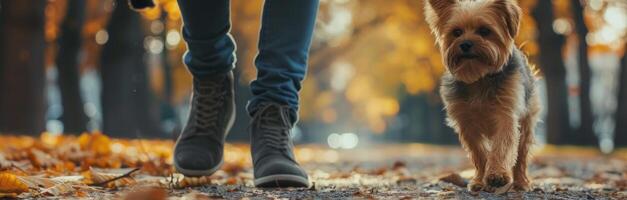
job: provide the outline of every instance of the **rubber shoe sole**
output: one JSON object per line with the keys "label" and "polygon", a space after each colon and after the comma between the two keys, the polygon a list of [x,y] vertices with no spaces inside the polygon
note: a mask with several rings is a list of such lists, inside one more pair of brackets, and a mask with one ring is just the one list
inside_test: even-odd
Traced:
{"label": "rubber shoe sole", "polygon": [[174,166],[176,171],[186,176],[196,177],[199,176],[209,176],[213,174],[221,168],[223,164],[223,160],[221,160],[219,164],[218,162],[218,165],[210,169],[206,170],[193,170],[181,168],[176,162],[174,162]]}
{"label": "rubber shoe sole", "polygon": [[308,179],[300,176],[292,175],[271,175],[269,176],[261,177],[254,180],[255,187],[268,188],[273,188],[298,187],[310,187],[310,185]]}

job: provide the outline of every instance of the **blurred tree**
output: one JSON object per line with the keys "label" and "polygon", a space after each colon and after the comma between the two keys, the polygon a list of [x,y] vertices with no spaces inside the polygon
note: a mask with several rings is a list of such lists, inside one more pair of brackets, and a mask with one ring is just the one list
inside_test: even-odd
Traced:
{"label": "blurred tree", "polygon": [[554,32],[553,27],[554,15],[552,1],[539,0],[532,14],[537,24],[538,34],[537,40],[539,45],[539,51],[538,56],[539,66],[545,78],[547,88],[548,104],[548,114],[546,123],[547,127],[547,142],[553,144],[558,144],[563,143],[570,133],[568,102],[568,96],[565,78],[566,72],[562,54],[562,47],[565,40],[563,36]]}
{"label": "blurred tree", "polygon": [[101,58],[102,95],[103,132],[114,137],[159,137],[163,135],[158,122],[159,110],[149,86],[146,64],[144,60],[144,49],[143,45],[144,35],[140,15],[127,7],[126,0],[115,0],[115,6],[106,29],[109,36],[107,43],[103,46]]}
{"label": "blurred tree", "polygon": [[2,35],[0,41],[2,52],[2,70],[0,80],[0,132],[38,135],[45,130],[45,114],[46,108],[44,88],[45,84],[44,51],[45,44],[44,33],[44,12],[46,4],[46,0],[1,0]]}
{"label": "blurred tree", "polygon": [[[173,86],[172,65],[170,59],[170,55],[167,49],[164,48],[161,54],[161,59],[163,71],[163,80],[164,84],[163,93],[163,97],[161,101],[161,121],[163,122],[171,123],[171,127],[167,127],[171,130],[165,130],[170,134],[176,135],[182,127],[179,123],[178,116],[174,108],[173,95]],[[165,25],[162,26],[167,27],[168,19],[167,20],[168,13],[164,10],[161,11],[160,21]],[[167,37],[168,31],[166,30],[162,30],[159,36],[164,44],[167,44]]]}
{"label": "blurred tree", "polygon": [[321,45],[311,49],[310,54],[310,58],[309,65],[311,69],[308,73],[318,74],[331,66],[337,59],[341,57],[352,49],[358,44],[355,40],[364,36],[364,35],[383,24],[389,17],[390,15],[387,14],[383,15],[379,15],[368,21],[358,24],[353,25],[349,38],[353,38],[353,40],[346,40],[342,43],[340,45],[336,44],[325,43]]}
{"label": "blurred tree", "polygon": [[627,56],[625,52],[627,52],[627,45],[624,45],[623,50],[623,56],[620,62],[619,70],[620,70],[619,84],[618,103],[618,107],[616,111],[615,118],[615,123],[616,125],[614,134],[615,139],[614,139],[616,146],[623,146],[623,147],[627,146],[627,85]]}
{"label": "blurred tree", "polygon": [[567,137],[574,141],[569,141],[569,143],[581,145],[597,145],[597,139],[593,129],[593,125],[594,119],[591,108],[590,89],[591,67],[590,69],[588,54],[588,45],[586,41],[586,37],[589,32],[584,20],[584,5],[581,4],[586,1],[575,0],[571,0],[571,6],[574,19],[574,24],[576,32],[578,44],[578,68],[580,80],[579,84],[580,114],[580,125],[574,134],[578,134],[574,137]]}
{"label": "blurred tree", "polygon": [[79,68],[79,53],[81,49],[82,41],[81,33],[85,19],[85,11],[86,1],[82,0],[68,0],[66,14],[60,28],[61,33],[58,39],[58,51],[56,59],[56,64],[58,71],[58,85],[60,89],[63,111],[61,119],[64,125],[64,133],[80,133],[86,131],[86,126],[88,119],[83,108],[84,103],[81,95],[79,77],[80,77]]}
{"label": "blurred tree", "polygon": [[[5,28],[4,27],[4,20],[3,14],[4,16],[3,3],[5,2],[0,0],[0,78],[4,77],[3,74],[4,69],[3,71],[4,61],[3,63],[4,58],[4,54],[3,47],[2,49],[4,43],[3,41]],[[0,83],[0,94],[3,94],[1,81]],[[0,96],[0,104],[2,103],[2,99]],[[0,122],[2,119],[2,117],[0,117]],[[0,123],[1,125],[1,121]]]}
{"label": "blurred tree", "polygon": [[399,115],[404,117],[404,125],[401,129],[402,138],[398,138],[402,141],[417,141],[440,144],[458,144],[457,135],[453,130],[446,125],[445,117],[446,115],[442,108],[443,106],[438,94],[434,93],[425,93],[417,95],[409,95],[400,98],[401,100]]}
{"label": "blurred tree", "polygon": [[231,11],[232,26],[231,33],[235,39],[238,47],[236,53],[237,59],[236,66],[234,70],[236,83],[235,85],[236,119],[227,139],[234,140],[245,141],[249,139],[248,128],[250,121],[249,115],[246,109],[247,102],[253,97],[249,87],[249,82],[256,77],[256,72],[253,60],[257,54],[257,40],[259,33],[262,5],[263,1],[255,1],[232,1],[231,7]]}

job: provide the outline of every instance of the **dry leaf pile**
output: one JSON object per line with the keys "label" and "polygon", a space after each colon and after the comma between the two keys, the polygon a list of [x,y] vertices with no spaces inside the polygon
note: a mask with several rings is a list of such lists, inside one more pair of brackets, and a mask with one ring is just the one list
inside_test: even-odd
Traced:
{"label": "dry leaf pile", "polygon": [[[226,176],[239,174],[247,163],[241,159],[237,162],[227,162],[224,170],[211,177],[185,177],[174,172],[171,161],[172,157],[171,149],[173,145],[171,141],[161,140],[130,140],[112,139],[101,133],[95,132],[75,136],[57,135],[45,133],[38,138],[22,136],[0,136],[0,141],[7,145],[0,147],[0,197],[15,197],[19,198],[42,197],[61,197],[65,196],[80,197],[88,197],[91,191],[115,190],[122,188],[143,188],[147,187],[162,188],[181,188],[204,185],[214,182],[229,183],[233,184],[241,182],[241,179],[232,179]],[[227,146],[230,152],[246,152],[245,147]]]}

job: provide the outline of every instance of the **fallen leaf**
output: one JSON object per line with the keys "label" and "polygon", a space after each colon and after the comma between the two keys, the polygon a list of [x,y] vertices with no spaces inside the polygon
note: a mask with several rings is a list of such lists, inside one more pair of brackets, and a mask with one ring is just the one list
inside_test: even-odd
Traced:
{"label": "fallen leaf", "polygon": [[81,168],[86,170],[92,167],[103,168],[111,168],[116,169],[114,168],[119,168],[123,165],[122,164],[119,158],[109,155],[105,156],[97,156],[99,157],[94,156],[88,157],[82,160],[81,164]]}
{"label": "fallen leaf", "polygon": [[90,185],[101,186],[109,188],[116,188],[128,186],[135,184],[136,182],[131,174],[139,169],[126,169],[110,170],[110,172],[105,171],[92,168],[88,171],[82,174],[85,178],[85,184]]}
{"label": "fallen leaf", "polygon": [[172,173],[171,167],[167,164],[164,158],[160,158],[158,159],[150,160],[146,162],[142,162],[137,164],[141,167],[141,171],[148,174],[153,175],[155,175],[164,176]]}
{"label": "fallen leaf", "polygon": [[0,192],[0,198],[8,198],[10,199],[17,198],[17,195],[19,194],[13,193],[4,193]]}
{"label": "fallen leaf", "polygon": [[173,174],[171,178],[172,187],[176,188],[180,188],[193,187],[211,184],[211,178],[208,176],[192,177],[188,177],[181,174]]}
{"label": "fallen leaf", "polygon": [[615,183],[617,188],[622,189],[620,190],[624,190],[627,189],[627,180],[625,179],[621,180],[620,180]]}
{"label": "fallen leaf", "polygon": [[55,177],[51,179],[54,181],[65,183],[82,183],[85,177],[83,176],[58,176],[60,177]]}
{"label": "fallen leaf", "polygon": [[396,170],[400,168],[406,168],[407,166],[405,162],[403,161],[395,161],[392,168],[394,170]]}
{"label": "fallen leaf", "polygon": [[34,166],[40,168],[53,168],[57,167],[61,168],[63,164],[61,161],[42,151],[36,149],[32,149],[29,154],[29,158]]}
{"label": "fallen leaf", "polygon": [[235,175],[242,171],[244,171],[244,164],[240,162],[236,163],[232,163],[234,164],[229,163],[225,163],[222,169],[224,171],[230,175]]}
{"label": "fallen leaf", "polygon": [[72,186],[61,181],[51,179],[39,176],[18,176],[11,174],[5,173],[0,176],[0,193],[14,193],[18,194],[26,192],[30,189],[33,189],[37,191],[41,194],[45,194],[55,196],[71,193],[76,190]]}
{"label": "fallen leaf", "polygon": [[38,176],[16,176],[17,179],[21,182],[26,185],[30,188],[35,188],[40,189],[49,188],[54,186],[60,182],[58,182],[53,180],[49,178],[46,178]]}
{"label": "fallen leaf", "polygon": [[386,168],[380,167],[382,168],[378,168],[371,171],[366,174],[375,175],[381,175],[385,174],[388,170]]}
{"label": "fallen leaf", "polygon": [[12,174],[6,173],[0,173],[0,193],[10,194],[12,193],[16,194],[20,194],[26,192],[30,191],[29,190],[28,186],[24,183],[16,176]]}
{"label": "fallen leaf", "polygon": [[166,187],[171,186],[171,183],[169,179],[165,177],[160,176],[144,175],[140,175],[138,176],[134,176],[135,182],[136,180],[137,185],[148,187]]}
{"label": "fallen leaf", "polygon": [[72,185],[64,183],[57,183],[57,184],[51,187],[43,189],[41,192],[41,193],[50,195],[55,196],[65,195],[66,194],[72,193],[76,190],[72,187]]}
{"label": "fallen leaf", "polygon": [[459,174],[455,173],[450,173],[450,174],[440,177],[439,180],[445,182],[453,184],[460,187],[466,187],[467,185],[467,181],[460,176]]}
{"label": "fallen leaf", "polygon": [[76,190],[74,194],[74,196],[79,198],[83,198],[88,196],[88,193],[82,190]]}
{"label": "fallen leaf", "polygon": [[7,160],[1,152],[0,155],[0,170],[7,169],[13,166],[14,165],[10,162],[12,161]]}
{"label": "fallen leaf", "polygon": [[230,179],[229,177],[225,183],[227,185],[234,185],[238,183],[238,180],[234,177],[230,177]]}
{"label": "fallen leaf", "polygon": [[5,156],[7,160],[16,161],[29,159],[29,151],[27,150],[23,150],[23,149],[21,150],[14,150],[6,152],[5,151]]}
{"label": "fallen leaf", "polygon": [[93,152],[97,155],[106,155],[111,153],[111,140],[105,135],[100,132],[95,132],[91,133],[82,133],[78,140],[80,147],[83,150],[89,150]]}
{"label": "fallen leaf", "polygon": [[124,200],[165,200],[167,197],[167,191],[163,188],[154,187],[150,187],[148,188],[142,188],[136,189],[130,192],[125,195]]}
{"label": "fallen leaf", "polygon": [[80,145],[76,143],[67,143],[69,144],[62,145],[55,149],[55,151],[51,152],[53,156],[54,156],[60,159],[70,161],[78,164],[79,163],[84,159],[88,157],[93,156],[93,152],[85,151],[81,150]]}

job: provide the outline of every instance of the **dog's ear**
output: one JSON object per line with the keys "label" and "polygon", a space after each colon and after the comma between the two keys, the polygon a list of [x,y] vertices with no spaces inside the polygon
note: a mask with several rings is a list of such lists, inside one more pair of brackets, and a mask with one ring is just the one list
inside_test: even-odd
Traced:
{"label": "dog's ear", "polygon": [[440,16],[446,13],[447,10],[457,3],[457,0],[428,0],[427,3],[435,13],[439,16]]}
{"label": "dog's ear", "polygon": [[505,27],[511,37],[511,38],[515,38],[518,32],[520,24],[521,17],[522,15],[522,11],[518,4],[515,0],[495,0],[492,6],[495,11],[499,13],[504,17]]}
{"label": "dog's ear", "polygon": [[429,25],[436,35],[438,35],[438,27],[441,27],[442,23],[445,17],[450,16],[449,12],[454,5],[459,1],[457,0],[425,0],[425,12],[426,20]]}

